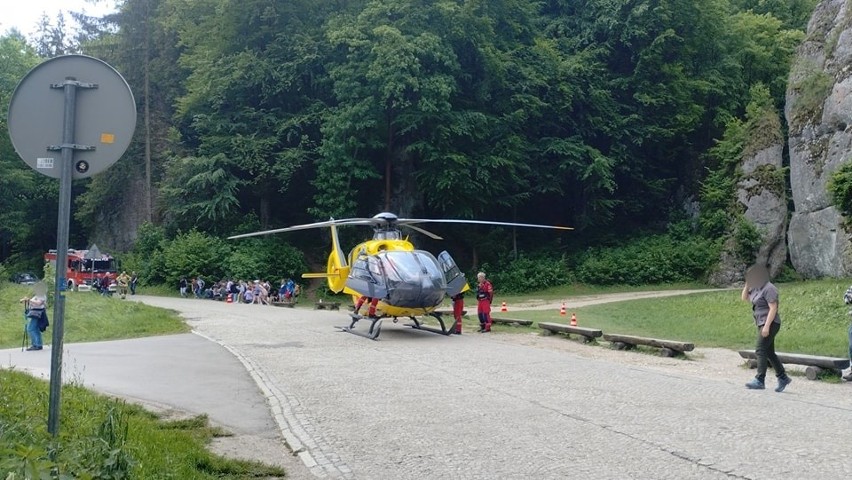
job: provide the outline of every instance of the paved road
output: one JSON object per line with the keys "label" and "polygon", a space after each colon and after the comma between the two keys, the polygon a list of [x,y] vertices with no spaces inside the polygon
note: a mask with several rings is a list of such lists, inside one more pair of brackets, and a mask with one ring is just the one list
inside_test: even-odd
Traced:
{"label": "paved road", "polygon": [[[195,330],[229,347],[250,369],[266,395],[287,439],[315,475],[334,478],[395,479],[453,478],[465,479],[580,478],[693,479],[845,479],[852,476],[852,395],[809,395],[796,389],[799,379],[784,393],[747,391],[741,386],[748,373],[730,379],[655,369],[502,341],[473,333],[449,338],[409,330],[386,321],[378,343],[336,331],[331,327],[345,323],[345,314],[167,298],[141,297],[140,301],[181,311]],[[836,390],[848,394],[845,384]]]}
{"label": "paved road", "polygon": [[[280,431],[269,410],[267,401],[240,361],[225,348],[198,335],[186,334],[169,336],[105,342],[66,344],[63,361],[63,377],[66,382],[74,382],[104,393],[128,399],[170,414],[176,408],[179,414],[207,414],[215,424],[224,427],[235,435],[221,439],[214,449],[218,452],[280,465],[297,472],[304,470],[299,463],[288,459],[290,455],[283,446]],[[0,350],[0,367],[11,366],[45,379],[50,377],[50,347],[40,352],[23,352],[19,349]]]}

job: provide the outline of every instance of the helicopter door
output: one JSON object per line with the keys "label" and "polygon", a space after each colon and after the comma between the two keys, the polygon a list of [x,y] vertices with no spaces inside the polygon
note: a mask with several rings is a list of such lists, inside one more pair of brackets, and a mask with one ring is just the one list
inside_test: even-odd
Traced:
{"label": "helicopter door", "polygon": [[353,264],[346,282],[347,287],[362,295],[372,298],[385,298],[388,293],[385,275],[382,264],[376,256],[368,256],[364,255],[359,257]]}
{"label": "helicopter door", "polygon": [[437,257],[439,265],[446,281],[447,285],[447,295],[452,297],[469,289],[465,276],[447,251],[443,251]]}

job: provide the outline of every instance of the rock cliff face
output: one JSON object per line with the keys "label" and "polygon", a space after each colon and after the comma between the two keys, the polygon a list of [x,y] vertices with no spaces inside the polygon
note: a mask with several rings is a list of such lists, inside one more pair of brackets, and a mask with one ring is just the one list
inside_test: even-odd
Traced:
{"label": "rock cliff face", "polygon": [[737,197],[740,204],[745,208],[744,217],[755,226],[762,235],[763,241],[757,253],[756,263],[768,265],[771,276],[777,275],[786,263],[787,251],[786,233],[788,212],[783,165],[783,138],[777,113],[773,113],[774,121],[769,128],[773,129],[771,137],[779,139],[775,143],[746,157],[742,166],[742,178],[738,184]]}
{"label": "rock cliff face", "polygon": [[852,159],[852,7],[847,0],[824,0],[817,6],[809,23],[807,35],[795,58],[788,85],[785,112],[789,128],[790,173],[794,210],[788,232],[788,239],[791,261],[798,272],[806,277],[845,276],[852,272],[852,261],[849,235],[843,228],[841,215],[831,204],[826,185],[832,174],[842,163]]}
{"label": "rock cliff face", "polygon": [[[780,121],[773,108],[769,108],[765,121],[760,122],[758,130],[752,132],[740,169],[740,179],[737,184],[736,196],[744,217],[762,234],[762,242],[757,253],[756,263],[768,265],[771,275],[776,276],[785,264],[787,255],[786,232],[788,211],[785,190],[783,163],[783,138]],[[743,280],[743,273],[749,265],[735,254],[735,242],[730,238],[724,247],[718,268],[709,279],[713,285],[727,286]]]}
{"label": "rock cliff face", "polygon": [[104,205],[104,209],[98,214],[98,222],[90,236],[90,241],[99,245],[103,251],[113,254],[117,252],[128,251],[133,245],[138,235],[138,229],[146,220],[144,209],[145,196],[144,198],[145,187],[143,178],[139,178],[126,185],[123,201],[118,203],[120,210],[115,210],[108,205]]}

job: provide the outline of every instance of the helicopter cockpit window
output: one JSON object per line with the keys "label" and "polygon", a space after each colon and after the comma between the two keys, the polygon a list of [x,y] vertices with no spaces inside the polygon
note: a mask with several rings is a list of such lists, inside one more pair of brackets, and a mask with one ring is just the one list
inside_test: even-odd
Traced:
{"label": "helicopter cockpit window", "polygon": [[374,236],[374,240],[398,240],[402,239],[402,233],[398,230],[376,230]]}
{"label": "helicopter cockpit window", "polygon": [[411,282],[419,279],[425,276],[442,281],[443,277],[437,266],[437,263],[431,255],[427,256],[426,252],[413,252],[395,251],[378,255],[385,267],[385,271],[389,280],[392,281]]}

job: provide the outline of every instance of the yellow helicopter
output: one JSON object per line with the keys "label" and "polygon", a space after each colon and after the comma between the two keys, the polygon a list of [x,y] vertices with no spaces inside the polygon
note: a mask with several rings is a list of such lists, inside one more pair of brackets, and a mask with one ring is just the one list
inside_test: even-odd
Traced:
{"label": "yellow helicopter", "polygon": [[[352,296],[355,307],[349,327],[339,327],[341,330],[375,340],[380,335],[382,318],[393,318],[395,323],[401,318],[411,318],[413,328],[448,335],[454,333],[454,328],[448,329],[437,309],[446,295],[452,297],[470,289],[464,275],[448,252],[443,251],[436,257],[427,251],[419,250],[402,234],[401,228],[407,228],[436,240],[443,240],[440,236],[415,225],[427,223],[471,224],[573,230],[569,227],[473,220],[431,219],[401,219],[392,213],[384,212],[368,218],[331,219],[327,221],[232,236],[228,239],[233,239],[316,228],[330,228],[332,244],[325,273],[304,273],[303,278],[326,278],[329,289],[336,293],[342,292]],[[342,225],[357,225],[372,226],[374,230],[373,238],[357,245],[346,256],[340,245],[337,228]],[[427,327],[417,320],[417,316],[431,316],[438,320],[440,330]],[[371,323],[366,333],[355,330],[356,323],[366,317]],[[370,304],[368,317],[361,316],[359,310],[365,304]]]}

